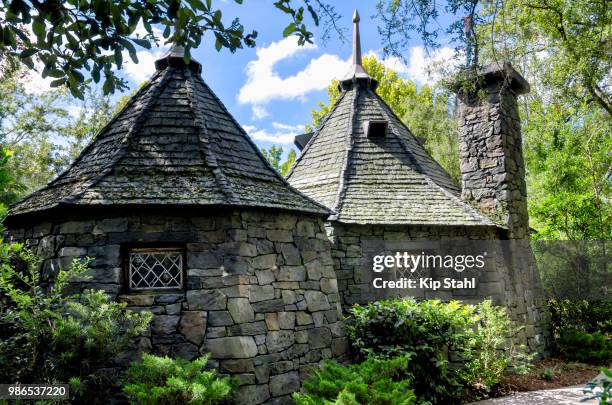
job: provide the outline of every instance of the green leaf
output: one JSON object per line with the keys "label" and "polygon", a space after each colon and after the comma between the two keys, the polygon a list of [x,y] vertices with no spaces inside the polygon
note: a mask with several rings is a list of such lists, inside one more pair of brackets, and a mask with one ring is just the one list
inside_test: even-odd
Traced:
{"label": "green leaf", "polygon": [[319,24],[319,16],[311,5],[308,5],[308,10],[310,13],[312,18],[315,23],[316,26],[320,25]]}
{"label": "green leaf", "polygon": [[130,40],[140,46],[146,49],[150,49],[151,48],[151,44],[149,40],[146,39],[132,38]]}
{"label": "green leaf", "polygon": [[39,51],[38,49],[34,48],[29,48],[24,50],[20,53],[19,57],[23,59],[31,57],[33,55]]}
{"label": "green leaf", "polygon": [[291,23],[284,29],[283,34],[284,37],[288,37],[290,35],[296,30],[296,26],[295,23]]}
{"label": "green leaf", "polygon": [[65,79],[63,78],[54,80],[50,83],[50,87],[55,88],[61,86],[65,84]]}
{"label": "green leaf", "polygon": [[35,18],[33,21],[32,25],[32,29],[38,40],[40,41],[44,40],[45,34],[46,34],[46,30],[45,25],[41,18]]}

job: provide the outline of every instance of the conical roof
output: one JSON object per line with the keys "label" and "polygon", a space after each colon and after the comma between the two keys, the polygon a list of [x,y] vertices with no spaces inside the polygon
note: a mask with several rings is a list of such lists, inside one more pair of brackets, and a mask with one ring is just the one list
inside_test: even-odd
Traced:
{"label": "conical roof", "polygon": [[[343,92],[320,126],[307,143],[288,176],[289,183],[302,192],[335,212],[330,219],[346,223],[372,224],[475,225],[493,225],[492,221],[461,200],[459,187],[445,170],[429,155],[417,139],[376,93],[376,82],[363,69],[360,58],[355,56],[352,71],[365,73],[350,75],[339,83]],[[354,30],[354,55],[360,55],[358,29],[359,18],[356,14],[353,19],[356,26]],[[379,132],[373,136],[374,128]]]}
{"label": "conical roof", "polygon": [[153,205],[158,206],[228,206],[270,208],[327,215],[329,210],[298,192],[270,167],[250,138],[200,76],[201,65],[193,60],[188,66],[183,62],[182,49],[174,47],[169,54],[156,62],[157,70],[150,81],[131,98],[126,105],[83,151],[70,168],[46,186],[12,206],[9,211],[9,218],[60,207]]}

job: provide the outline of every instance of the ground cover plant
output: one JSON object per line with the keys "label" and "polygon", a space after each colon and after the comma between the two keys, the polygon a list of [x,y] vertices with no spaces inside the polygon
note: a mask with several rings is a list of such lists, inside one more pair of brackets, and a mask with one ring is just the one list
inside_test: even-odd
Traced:
{"label": "ground cover plant", "polygon": [[296,393],[293,397],[297,405],[342,404],[402,405],[417,404],[416,396],[411,388],[413,375],[409,372],[410,355],[403,355],[389,359],[382,359],[371,357],[361,363],[352,365],[341,365],[334,361],[326,361],[321,368],[313,371],[311,377],[303,383],[305,393]]}
{"label": "ground cover plant", "polygon": [[142,354],[142,362],[133,362],[128,369],[123,385],[123,389],[132,404],[152,404],[169,405],[186,403],[195,405],[214,404],[228,398],[232,391],[238,384],[238,380],[227,377],[219,377],[215,370],[204,370],[205,366],[208,360],[208,354],[190,362],[180,358],[175,359],[147,354]]}

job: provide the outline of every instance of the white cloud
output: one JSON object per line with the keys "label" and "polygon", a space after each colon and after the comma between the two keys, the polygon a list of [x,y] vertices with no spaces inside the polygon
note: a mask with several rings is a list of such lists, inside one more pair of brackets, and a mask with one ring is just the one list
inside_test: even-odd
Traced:
{"label": "white cloud", "polygon": [[252,125],[243,125],[244,130],[248,133],[251,138],[257,141],[263,141],[277,144],[292,145],[295,136],[304,132],[301,130],[295,130],[301,126],[295,125],[290,125],[279,123],[273,123],[273,126],[277,131],[271,132],[265,129],[260,129]]}
{"label": "white cloud", "polygon": [[161,47],[154,50],[145,50],[137,51],[138,64],[134,63],[126,52],[123,56],[124,61],[123,66],[123,72],[134,84],[138,85],[151,77],[155,71],[155,67],[154,62],[161,57],[167,52],[167,47]]}
{"label": "white cloud", "polygon": [[259,120],[269,116],[269,114],[267,110],[263,107],[258,105],[254,105],[252,108],[252,113],[253,119]]}
{"label": "white cloud", "polygon": [[272,122],[272,126],[274,129],[287,131],[303,133],[304,127],[304,125],[292,125],[276,122]]}
{"label": "white cloud", "polygon": [[383,60],[380,54],[374,51],[370,51],[366,54],[370,56],[375,55],[387,67],[393,70],[399,74],[419,84],[434,84],[445,76],[445,72],[452,69],[457,66],[460,61],[455,56],[455,50],[449,47],[442,47],[428,54],[422,46],[415,46],[410,49],[408,60],[408,64],[404,63],[399,57],[389,57]]}
{"label": "white cloud", "polygon": [[285,100],[302,99],[309,92],[325,89],[331,82],[335,78],[341,77],[349,68],[349,61],[344,61],[336,55],[324,54],[312,59],[301,71],[286,77],[282,77],[275,70],[275,65],[281,61],[293,57],[299,53],[316,50],[317,46],[313,44],[307,44],[301,47],[297,43],[295,37],[289,37],[280,41],[272,43],[266,47],[258,48],[256,52],[258,58],[248,63],[246,68],[247,80],[240,90],[237,98],[240,103],[253,105],[254,109],[273,100]]}

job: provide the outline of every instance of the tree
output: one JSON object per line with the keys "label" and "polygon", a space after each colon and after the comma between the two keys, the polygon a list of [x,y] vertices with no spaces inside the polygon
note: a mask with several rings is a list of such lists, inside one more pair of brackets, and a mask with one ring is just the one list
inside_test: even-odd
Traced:
{"label": "tree", "polygon": [[[387,68],[373,56],[365,56],[362,61],[364,68],[372,77],[378,81],[377,93],[390,107],[394,112],[408,127],[414,135],[422,138],[425,142],[425,147],[432,156],[457,180],[459,176],[458,137],[456,126],[456,121],[451,104],[451,94],[446,90],[440,87],[422,86],[419,91],[412,81],[404,79],[391,69]],[[318,109],[311,109],[312,122],[306,125],[306,132],[310,132],[321,124],[322,120],[339,97],[338,81],[334,81],[328,88],[328,103],[318,102]]]}
{"label": "tree", "polygon": [[[428,49],[440,46],[439,33],[446,33],[456,45],[457,57],[467,56],[464,66],[476,68],[493,60],[511,60],[521,67],[523,59],[534,56],[547,61],[546,66],[539,79],[576,100],[577,106],[585,102],[595,102],[612,116],[612,103],[611,86],[612,57],[609,51],[609,38],[612,33],[612,9],[608,0],[507,0],[503,1],[451,0],[444,2],[425,0],[416,2],[409,0],[379,0],[377,7],[380,24],[379,29],[384,45],[385,55],[393,55],[402,58],[410,45],[410,37],[413,32],[419,34]],[[450,24],[443,24],[439,18],[442,13],[451,14]],[[488,57],[481,57],[484,50]]]}
{"label": "tree", "polygon": [[[154,27],[161,27],[164,42],[179,44],[185,48],[187,61],[190,57],[190,50],[199,46],[207,32],[214,36],[216,51],[226,48],[233,52],[240,48],[254,46],[257,32],[246,33],[244,27],[236,17],[230,24],[223,23],[222,9],[213,6],[211,0],[166,0],[148,1],[72,0],[61,2],[54,0],[31,1],[15,0],[1,0],[0,5],[0,54],[10,53],[18,57],[20,62],[32,69],[37,62],[42,65],[42,77],[53,77],[52,87],[66,86],[74,96],[81,98],[85,97],[84,90],[90,80],[84,76],[88,75],[97,83],[104,77],[104,94],[127,89],[126,81],[118,77],[115,70],[121,70],[125,52],[134,63],[138,63],[136,46],[148,49],[161,41],[155,34]],[[318,26],[321,18],[327,27],[336,27],[335,22],[339,17],[333,7],[318,0],[275,0],[273,6],[287,16],[290,22],[283,31],[283,36],[296,35],[300,45],[313,40],[308,25]],[[233,0],[239,4],[243,0]]]}
{"label": "tree", "polygon": [[10,174],[11,181],[3,188],[0,197],[0,203],[9,204],[22,196],[39,188],[51,180],[64,169],[78,154],[84,146],[110,119],[114,113],[114,106],[107,97],[98,92],[87,90],[83,101],[77,102],[64,91],[55,90],[37,94],[29,93],[24,86],[25,71],[17,64],[4,71],[4,75],[0,77],[0,92],[3,96],[0,100],[0,149],[13,155],[3,163]]}
{"label": "tree", "polygon": [[296,152],[292,149],[290,150],[285,161],[281,162],[283,151],[283,147],[279,145],[272,145],[269,149],[261,148],[261,153],[275,170],[281,174],[282,176],[286,176],[294,163],[296,158]]}

